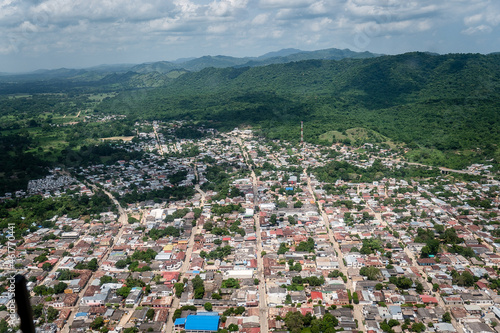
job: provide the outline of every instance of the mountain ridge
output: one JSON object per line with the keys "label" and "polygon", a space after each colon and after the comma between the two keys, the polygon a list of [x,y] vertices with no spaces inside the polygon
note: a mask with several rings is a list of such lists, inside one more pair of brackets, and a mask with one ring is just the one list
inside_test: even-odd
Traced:
{"label": "mountain ridge", "polygon": [[412,52],[399,55],[359,59],[345,58],[339,61],[329,60],[306,60],[256,67],[205,68],[197,72],[189,72],[172,81],[169,85],[148,91],[135,97],[133,92],[125,92],[103,103],[98,109],[103,112],[119,112],[130,116],[149,119],[184,120],[204,123],[224,130],[247,125],[259,127],[268,137],[278,139],[297,140],[299,121],[304,121],[306,141],[319,143],[322,134],[332,131],[342,132],[357,127],[373,130],[397,142],[404,142],[415,147],[425,147],[442,151],[470,151],[478,147],[490,157],[500,159],[500,115],[497,111],[500,107],[500,55],[459,54],[433,55],[421,52]]}
{"label": "mountain ridge", "polygon": [[257,57],[236,57],[221,55],[212,56],[208,55],[196,58],[183,58],[172,61],[163,60],[138,64],[105,64],[79,69],[73,68],[39,69],[31,72],[21,73],[0,73],[0,79],[7,77],[11,79],[21,78],[27,80],[38,80],[57,78],[71,78],[86,72],[111,73],[121,73],[131,71],[142,74],[146,73],[155,72],[165,74],[173,70],[177,70],[198,71],[208,67],[222,68],[238,66],[246,67],[263,66],[274,63],[283,63],[292,61],[314,59],[325,59],[326,54],[331,54],[330,57],[340,59],[344,57],[372,57],[380,55],[368,52],[356,52],[346,49],[342,50],[334,48],[312,51],[305,51],[289,48],[271,52],[265,54]]}

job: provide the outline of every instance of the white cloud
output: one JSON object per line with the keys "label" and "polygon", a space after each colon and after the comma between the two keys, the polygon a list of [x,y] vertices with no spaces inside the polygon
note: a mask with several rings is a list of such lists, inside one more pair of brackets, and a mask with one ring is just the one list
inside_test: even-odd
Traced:
{"label": "white cloud", "polygon": [[308,7],[308,11],[312,14],[321,15],[323,14],[324,15],[329,13],[331,9],[329,5],[324,1],[319,1],[315,2]]}
{"label": "white cloud", "polygon": [[464,17],[463,21],[467,28],[461,31],[464,35],[469,35],[488,34],[492,32],[494,28],[500,24],[500,4],[488,2],[489,3],[483,3],[483,6],[479,6],[475,8],[472,12],[477,12],[473,14],[469,12],[467,16]]}
{"label": "white cloud", "polygon": [[485,14],[486,20],[488,23],[494,26],[500,24],[500,5],[498,4],[493,5],[495,6],[489,6]]}
{"label": "white cloud", "polygon": [[490,26],[485,25],[481,25],[474,27],[469,27],[461,32],[467,35],[474,35],[479,34],[488,33],[492,32],[492,28]]}
{"label": "white cloud", "polygon": [[228,29],[228,25],[212,25],[207,28],[207,32],[216,34],[220,34],[226,32]]}
{"label": "white cloud", "polygon": [[17,30],[18,31],[24,34],[29,34],[38,32],[41,30],[37,26],[28,21],[23,21],[19,26]]}
{"label": "white cloud", "polygon": [[224,0],[216,1],[214,0],[209,6],[211,14],[218,16],[231,16],[235,15],[237,11],[245,9],[248,3],[248,0]]}
{"label": "white cloud", "polygon": [[279,20],[290,20],[295,19],[299,14],[300,16],[300,11],[299,13],[296,11],[289,8],[285,8],[279,10],[276,15],[275,18]]}
{"label": "white cloud", "polygon": [[[355,45],[358,49],[386,53],[393,53],[400,49],[401,40],[407,45],[407,49],[425,49],[432,45],[444,50],[473,49],[475,45],[488,45],[490,53],[498,44],[496,38],[500,23],[500,1],[488,0],[450,0],[446,1],[422,0],[175,0],[0,0],[0,55],[13,54],[12,59],[29,51],[33,58],[46,56],[50,60],[56,51],[63,58],[64,52],[100,55],[105,55],[110,59],[132,52],[139,58],[156,54],[158,60],[177,52],[180,57],[196,56],[202,54],[227,54],[256,55],[281,48],[305,46],[309,49]],[[483,37],[482,44],[474,42],[468,35],[479,35]],[[5,64],[8,59],[2,56],[0,64]],[[461,38],[468,38],[466,43],[460,43]]]}
{"label": "white cloud", "polygon": [[465,25],[470,26],[475,25],[482,21],[483,19],[483,14],[481,13],[465,17],[464,20]]}
{"label": "white cloud", "polygon": [[283,36],[284,32],[283,30],[273,30],[271,33],[271,37],[277,39],[277,38],[281,38]]}
{"label": "white cloud", "polygon": [[269,20],[270,15],[267,13],[263,13],[261,14],[257,14],[259,15],[255,16],[251,23],[253,24],[251,25],[262,25],[268,22]]}
{"label": "white cloud", "polygon": [[314,3],[316,1],[312,0],[260,0],[260,6],[264,8],[293,8],[306,7]]}
{"label": "white cloud", "polygon": [[314,32],[318,32],[331,28],[333,25],[333,20],[332,20],[328,18],[321,18],[323,19],[313,21],[309,28],[310,30]]}
{"label": "white cloud", "polygon": [[8,42],[4,44],[0,44],[0,54],[6,55],[9,54],[17,52],[18,50],[15,44],[10,42]]}

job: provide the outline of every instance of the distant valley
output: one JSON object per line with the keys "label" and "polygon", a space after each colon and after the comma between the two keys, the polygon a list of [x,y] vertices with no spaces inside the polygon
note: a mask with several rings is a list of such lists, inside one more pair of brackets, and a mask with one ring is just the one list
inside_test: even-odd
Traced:
{"label": "distant valley", "polygon": [[[419,52],[388,56],[334,49],[307,52],[289,49],[254,58],[238,58],[219,56],[135,65],[123,64],[81,69],[40,70],[29,74],[0,76],[0,116],[1,146],[6,153],[0,168],[6,171],[14,181],[25,183],[32,172],[40,174],[45,166],[75,163],[64,156],[76,151],[83,146],[96,144],[99,137],[132,136],[135,121],[180,121],[197,126],[204,126],[224,131],[239,127],[250,127],[267,138],[298,142],[300,138],[300,123],[304,122],[304,140],[313,144],[329,145],[336,142],[357,146],[370,142],[400,148],[410,162],[461,169],[475,163],[492,163],[497,166],[500,159],[500,104],[500,55],[460,54],[439,55]],[[25,169],[28,160],[34,164],[33,168]]]}

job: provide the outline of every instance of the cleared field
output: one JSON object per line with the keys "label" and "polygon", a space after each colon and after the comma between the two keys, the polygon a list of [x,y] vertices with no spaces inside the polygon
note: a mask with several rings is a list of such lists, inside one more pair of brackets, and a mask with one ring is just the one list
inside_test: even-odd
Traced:
{"label": "cleared field", "polygon": [[130,141],[135,137],[133,136],[119,136],[115,137],[101,138],[101,140],[108,141],[126,141],[126,142]]}
{"label": "cleared field", "polygon": [[93,94],[88,96],[88,99],[92,101],[95,101],[100,102],[105,98],[110,97],[110,98],[115,96],[118,94],[116,93],[101,93],[99,94]]}
{"label": "cleared field", "polygon": [[319,138],[322,140],[330,142],[335,142],[342,141],[348,139],[352,142],[356,142],[358,141],[374,143],[375,142],[386,143],[392,148],[396,146],[394,142],[393,142],[388,138],[375,131],[368,129],[362,128],[356,127],[358,128],[352,128],[347,130],[343,133],[338,131],[331,131],[321,134]]}

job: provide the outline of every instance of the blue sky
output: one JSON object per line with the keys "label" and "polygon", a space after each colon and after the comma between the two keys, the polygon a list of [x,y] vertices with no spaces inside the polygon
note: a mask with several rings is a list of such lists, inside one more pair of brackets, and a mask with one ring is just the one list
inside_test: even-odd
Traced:
{"label": "blue sky", "polygon": [[334,47],[388,54],[396,54],[411,51],[428,51],[440,53],[487,53],[500,51],[500,1],[480,0],[415,1],[387,0],[142,0],[0,0],[0,72],[15,72],[46,68],[79,68],[102,64],[123,63],[137,63],[209,55],[255,56],[285,48],[296,48],[304,50],[314,50]]}

